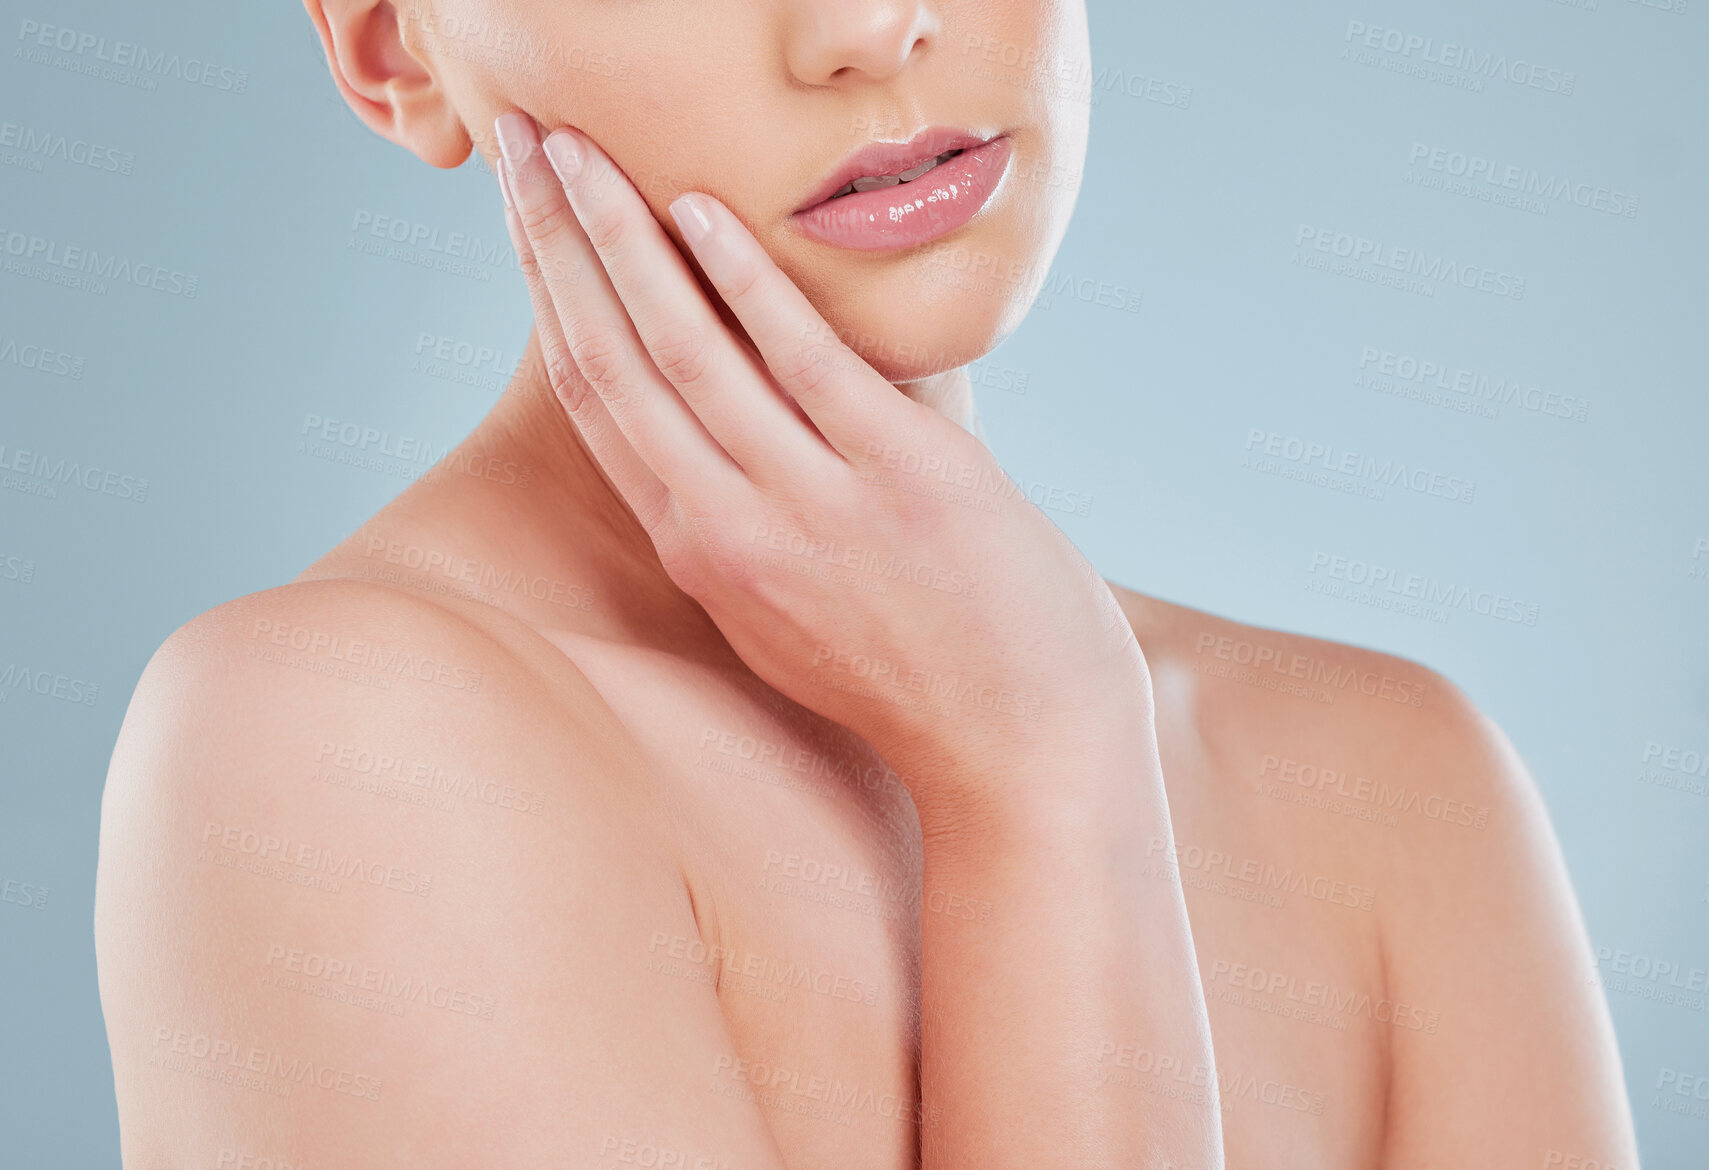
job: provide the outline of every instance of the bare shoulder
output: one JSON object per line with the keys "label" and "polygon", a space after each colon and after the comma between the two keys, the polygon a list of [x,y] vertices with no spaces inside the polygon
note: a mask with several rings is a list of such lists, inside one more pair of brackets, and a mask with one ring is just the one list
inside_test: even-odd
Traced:
{"label": "bare shoulder", "polygon": [[[135,689],[113,753],[104,800],[105,826],[119,831],[132,823],[127,809],[199,809],[211,816],[234,801],[265,798],[281,810],[319,814],[359,793],[358,813],[438,806],[438,797],[420,789],[418,770],[435,775],[532,775],[535,786],[510,801],[539,812],[549,803],[546,780],[564,763],[558,753],[620,747],[597,696],[571,664],[518,623],[483,607],[454,608],[402,590],[360,581],[331,579],[296,583],[242,597],[204,613],[176,630],[153,655]],[[427,760],[406,752],[410,743],[432,754]]]}
{"label": "bare shoulder", "polygon": [[1428,816],[1476,816],[1448,802],[1512,803],[1515,814],[1529,814],[1535,786],[1502,730],[1452,681],[1430,666],[1372,649],[1248,624],[1148,598],[1118,587],[1116,592],[1140,636],[1159,691],[1160,718],[1173,718],[1192,726],[1195,739],[1246,779],[1268,779],[1356,800],[1373,798],[1378,785],[1386,783],[1389,797],[1409,807],[1433,795]]}
{"label": "bare shoulder", "polygon": [[[456,609],[368,582],[304,582],[239,599],[200,616],[169,637],[144,671],[115,750],[103,803],[95,924],[99,981],[113,1059],[126,1167],[271,1164],[579,1164],[596,1160],[602,1141],[675,1138],[656,1117],[705,1112],[679,1062],[710,1068],[729,1043],[715,993],[706,982],[648,974],[659,939],[698,939],[702,925],[634,743],[576,666],[511,618]],[[729,1148],[763,1166],[769,1139],[754,1117],[720,1118]],[[635,1043],[655,1026],[681,1045]],[[604,1128],[577,1123],[577,1106],[602,1116]]]}
{"label": "bare shoulder", "polygon": [[1116,589],[1152,666],[1166,776],[1173,765],[1191,777],[1181,790],[1203,818],[1237,818],[1256,835],[1336,873],[1355,873],[1374,891],[1376,952],[1388,1011],[1389,1105],[1384,1165],[1544,1165],[1553,1153],[1622,1167],[1636,1163],[1631,1126],[1608,1009],[1588,976],[1588,940],[1559,846],[1534,780],[1507,736],[1459,687],[1430,667],[1372,650],[1235,622]]}

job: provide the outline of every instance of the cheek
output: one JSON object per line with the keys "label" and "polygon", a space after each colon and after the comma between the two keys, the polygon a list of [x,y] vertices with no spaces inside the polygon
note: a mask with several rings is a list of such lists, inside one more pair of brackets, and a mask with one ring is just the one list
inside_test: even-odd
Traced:
{"label": "cheek", "polygon": [[579,0],[547,3],[543,0],[443,0],[429,16],[416,0],[404,0],[400,16],[414,25],[475,142],[490,159],[496,152],[490,125],[499,114],[516,108],[534,117],[546,133],[565,124],[580,127],[603,145],[620,138],[641,87],[657,88],[659,79],[649,76],[647,31],[613,10],[622,6]]}

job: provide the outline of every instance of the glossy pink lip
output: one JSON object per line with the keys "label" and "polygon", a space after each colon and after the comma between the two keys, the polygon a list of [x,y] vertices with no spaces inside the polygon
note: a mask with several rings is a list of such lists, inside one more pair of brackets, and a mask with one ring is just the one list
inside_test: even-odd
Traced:
{"label": "glossy pink lip", "polygon": [[[921,133],[908,143],[872,143],[853,154],[819,185],[810,199],[791,218],[804,233],[821,241],[854,250],[877,251],[913,246],[935,239],[966,223],[985,205],[999,184],[1012,151],[1007,135],[988,140],[965,131],[934,127]],[[830,195],[860,176],[899,173],[956,148],[964,152],[908,183],[829,199]]]}

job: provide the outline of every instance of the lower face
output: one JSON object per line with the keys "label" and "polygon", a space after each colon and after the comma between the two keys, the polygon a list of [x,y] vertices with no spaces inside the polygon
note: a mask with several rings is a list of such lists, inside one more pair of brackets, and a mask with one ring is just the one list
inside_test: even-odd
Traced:
{"label": "lower face", "polygon": [[[1025,316],[1060,242],[1077,195],[1086,147],[1090,66],[1084,0],[890,0],[700,0],[438,0],[431,8],[410,2],[399,9],[421,49],[434,61],[466,124],[480,132],[505,108],[529,112],[547,131],[570,124],[592,137],[621,166],[674,237],[667,205],[685,190],[710,193],[731,208],[843,339],[890,381],[903,384],[964,365],[990,351]],[[931,128],[956,134],[919,144],[929,164],[944,144],[943,161],[916,175],[865,178],[856,187],[877,187],[811,205],[856,150],[875,142],[909,143]],[[905,60],[889,62],[849,14],[865,10],[920,13],[922,41]],[[490,136],[476,132],[490,157]]]}

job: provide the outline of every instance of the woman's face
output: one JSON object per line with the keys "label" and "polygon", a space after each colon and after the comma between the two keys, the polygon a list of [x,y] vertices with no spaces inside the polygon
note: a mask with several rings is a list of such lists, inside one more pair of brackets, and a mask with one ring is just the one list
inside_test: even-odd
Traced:
{"label": "woman's face", "polygon": [[[464,126],[492,162],[492,119],[510,107],[531,114],[547,131],[568,123],[588,134],[623,168],[674,237],[667,205],[684,190],[707,191],[730,207],[845,340],[892,382],[907,382],[976,360],[1017,325],[1041,284],[1072,211],[1085,155],[1091,72],[1084,0],[497,0],[397,0],[404,41],[435,73]],[[882,179],[959,146],[963,152],[901,186]],[[808,207],[848,181],[853,169],[883,185]],[[913,144],[909,150],[854,155],[874,143]]]}

